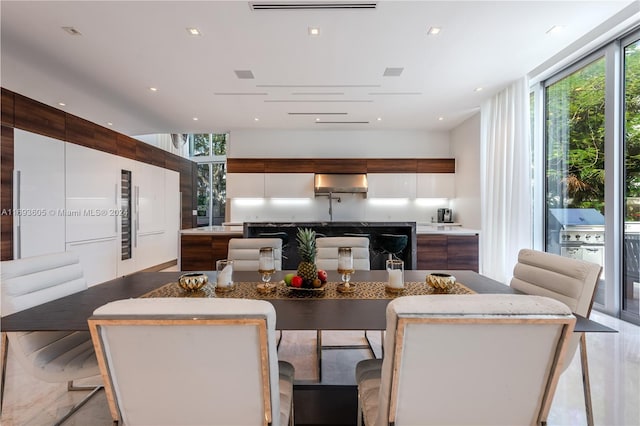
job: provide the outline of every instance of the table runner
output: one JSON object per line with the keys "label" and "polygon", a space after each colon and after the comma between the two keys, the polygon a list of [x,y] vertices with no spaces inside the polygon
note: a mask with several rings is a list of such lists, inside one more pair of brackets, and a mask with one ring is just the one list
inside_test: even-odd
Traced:
{"label": "table runner", "polygon": [[[341,293],[336,290],[338,282],[328,282],[324,291],[312,290],[293,290],[281,282],[277,283],[276,291],[268,294],[261,294],[257,289],[258,282],[237,282],[235,290],[228,292],[216,292],[213,286],[209,283],[199,290],[192,292],[183,290],[177,282],[170,282],[140,297],[208,297],[231,298],[260,299],[268,300],[273,299],[393,299],[400,296],[417,295],[440,294],[423,282],[405,282],[405,288],[403,292],[397,294],[386,291],[384,282],[351,282],[355,287],[355,291],[351,293]],[[475,292],[457,281],[449,294],[475,294]]]}

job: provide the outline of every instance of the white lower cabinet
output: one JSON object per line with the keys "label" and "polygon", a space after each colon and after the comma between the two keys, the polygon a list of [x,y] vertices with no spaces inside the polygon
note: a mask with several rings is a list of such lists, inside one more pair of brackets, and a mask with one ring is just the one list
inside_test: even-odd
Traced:
{"label": "white lower cabinet", "polygon": [[118,242],[118,237],[114,237],[76,242],[71,242],[66,244],[66,251],[77,253],[79,257],[86,281],[89,286],[95,285],[115,278],[117,273],[118,255],[119,251]]}
{"label": "white lower cabinet", "polygon": [[164,253],[163,245],[165,241],[165,231],[155,231],[151,232],[138,234],[137,241],[137,247],[135,252],[136,266],[137,270],[143,270],[168,260],[162,260]]}

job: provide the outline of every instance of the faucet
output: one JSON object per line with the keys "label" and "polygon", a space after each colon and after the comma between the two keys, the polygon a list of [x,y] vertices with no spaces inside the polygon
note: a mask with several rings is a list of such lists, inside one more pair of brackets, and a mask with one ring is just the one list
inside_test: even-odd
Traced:
{"label": "faucet", "polygon": [[329,210],[330,220],[332,223],[333,219],[332,200],[336,199],[338,203],[342,202],[340,197],[334,197],[332,192],[329,192],[328,196],[329,200]]}

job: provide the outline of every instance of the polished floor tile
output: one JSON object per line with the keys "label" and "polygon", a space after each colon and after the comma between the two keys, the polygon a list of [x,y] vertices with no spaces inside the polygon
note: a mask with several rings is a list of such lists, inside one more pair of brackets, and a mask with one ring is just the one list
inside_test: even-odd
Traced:
{"label": "polished floor tile", "polygon": [[[640,327],[594,312],[592,318],[619,331],[619,333],[592,333],[587,336],[587,341],[595,424],[603,426],[640,426]],[[34,379],[25,373],[9,353],[4,407],[0,421],[3,426],[42,426],[51,424],[82,397],[87,392],[67,392],[65,384],[47,384]],[[569,426],[586,424],[580,371],[579,356],[577,353],[570,366],[560,378],[548,421],[549,426]],[[296,379],[301,380],[316,380],[315,332],[284,332],[279,357],[293,362],[296,367]],[[72,426],[107,426],[112,424],[105,394],[101,391],[64,424]],[[323,344],[342,344],[344,336],[327,334],[324,338]],[[323,355],[329,365],[332,358],[341,351],[325,351]],[[362,332],[354,332],[349,337],[360,343],[364,341]],[[80,384],[95,384],[100,382],[100,377],[80,381]],[[370,338],[379,344],[379,332],[369,332]],[[353,356],[368,357],[367,350]],[[326,377],[331,377],[333,373],[328,371]]]}

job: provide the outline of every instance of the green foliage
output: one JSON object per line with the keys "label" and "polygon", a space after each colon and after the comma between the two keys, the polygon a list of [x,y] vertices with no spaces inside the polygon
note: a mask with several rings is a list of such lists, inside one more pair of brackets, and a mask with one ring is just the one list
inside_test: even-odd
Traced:
{"label": "green foliage", "polygon": [[[601,58],[548,87],[546,95],[547,129],[547,207],[595,208],[604,213],[604,200],[605,178],[604,168],[605,114],[605,59]],[[640,197],[640,48],[640,41],[625,49],[625,133],[624,131],[627,197]]]}

